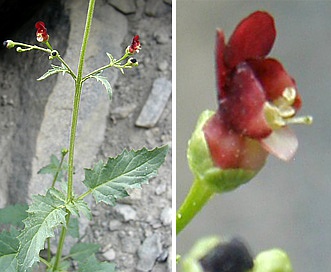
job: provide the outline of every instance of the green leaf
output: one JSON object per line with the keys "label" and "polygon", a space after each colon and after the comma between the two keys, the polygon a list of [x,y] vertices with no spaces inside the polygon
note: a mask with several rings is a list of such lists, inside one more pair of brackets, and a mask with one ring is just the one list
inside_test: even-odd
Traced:
{"label": "green leaf", "polygon": [[0,209],[0,224],[8,224],[16,226],[23,226],[22,222],[27,216],[28,215],[26,211],[28,209],[28,205],[24,204],[17,204],[15,205],[11,205],[6,207],[2,209]]}
{"label": "green leaf", "polygon": [[85,177],[84,184],[91,189],[96,202],[104,201],[106,204],[115,205],[115,200],[128,196],[127,189],[134,188],[141,188],[141,184],[147,183],[150,178],[156,176],[157,170],[161,165],[163,163],[168,150],[168,145],[148,151],[146,148],[136,151],[132,150],[130,151],[124,150],[123,153],[115,158],[109,158],[105,165],[101,160],[95,165],[93,169],[85,169]]}
{"label": "green leaf", "polygon": [[54,230],[55,228],[66,224],[64,206],[64,201],[61,199],[62,193],[51,187],[47,192],[46,196],[38,195],[32,197],[33,201],[28,211],[28,217],[24,221],[25,227],[22,232],[18,237],[20,244],[19,251],[17,257],[19,266],[18,267],[18,271],[20,272],[32,266],[35,262],[39,261],[39,251],[44,248],[44,242],[49,237],[54,237]]}
{"label": "green leaf", "polygon": [[70,257],[75,260],[81,262],[83,262],[95,253],[99,251],[100,245],[92,243],[77,243],[71,248],[70,253]]}
{"label": "green leaf", "polygon": [[79,272],[92,272],[90,271],[97,272],[114,272],[115,270],[115,265],[111,263],[103,262],[99,262],[94,255],[91,255],[86,261],[82,263],[79,263]]}
{"label": "green leaf", "polygon": [[10,231],[3,231],[0,235],[0,267],[1,271],[8,272],[15,272],[17,267],[17,262],[16,255],[18,250],[19,244],[19,240],[18,242],[17,236],[19,232],[14,228],[11,228]]}
{"label": "green leaf", "polygon": [[[69,271],[71,264],[69,261],[66,261],[62,259],[59,263],[55,272],[65,272]],[[53,269],[55,264],[56,258],[56,256],[54,256],[51,260],[50,262],[51,266],[45,271],[49,272],[54,272]],[[33,271],[38,271],[36,270],[35,270]]]}
{"label": "green leaf", "polygon": [[115,60],[113,56],[109,53],[106,52],[107,55],[110,60],[110,63],[113,63]]}
{"label": "green leaf", "polygon": [[9,231],[4,231],[0,233],[0,256],[2,256],[13,253],[17,253],[19,246],[19,241],[17,238],[19,231],[12,227]]}
{"label": "green leaf", "polygon": [[93,75],[90,77],[94,78],[102,84],[105,88],[108,94],[110,101],[112,98],[112,88],[109,82],[106,77],[99,75],[101,74],[95,74],[97,75]]}
{"label": "green leaf", "polygon": [[63,72],[63,76],[64,74],[69,72],[69,71],[62,63],[62,66],[59,66],[51,64],[51,67],[53,68],[50,69],[43,75],[36,80],[40,81],[43,80],[50,76],[55,74]]}
{"label": "green leaf", "polygon": [[0,267],[2,272],[16,272],[17,270],[17,264],[16,253],[11,253],[13,254],[8,254],[0,257]]}
{"label": "green leaf", "polygon": [[61,168],[60,165],[60,161],[53,153],[50,158],[50,164],[49,164],[42,168],[38,171],[38,174],[51,174],[54,178],[58,172],[57,181],[60,181],[64,175],[65,171],[67,171],[68,167],[67,163],[63,162]]}
{"label": "green leaf", "polygon": [[67,230],[68,235],[69,235],[74,238],[79,238],[79,223],[78,218],[74,217],[71,217],[68,225]]}
{"label": "green leaf", "polygon": [[92,220],[92,215],[87,203],[83,200],[74,200],[71,202],[66,204],[66,207],[72,214],[78,216],[79,218],[81,213],[82,214],[88,218],[90,220]]}

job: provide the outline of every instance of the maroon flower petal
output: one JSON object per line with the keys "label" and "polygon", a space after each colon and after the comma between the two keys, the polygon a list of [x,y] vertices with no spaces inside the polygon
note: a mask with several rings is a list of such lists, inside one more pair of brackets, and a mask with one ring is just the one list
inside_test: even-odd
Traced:
{"label": "maroon flower petal", "polygon": [[275,130],[271,133],[268,137],[261,140],[261,143],[264,149],[268,151],[270,153],[283,160],[288,161],[293,157],[298,147],[298,142],[297,138],[290,128],[288,127],[283,127],[283,128]]}
{"label": "maroon flower petal", "polygon": [[225,120],[230,127],[238,133],[256,139],[263,138],[269,135],[272,131],[267,122],[264,115],[264,104],[266,101],[266,97],[263,89],[257,78],[255,76],[253,71],[247,63],[244,62],[237,66],[230,84],[230,88],[226,98],[221,102],[220,109],[224,112]]}
{"label": "maroon flower petal", "polygon": [[37,30],[41,29],[46,30],[45,23],[41,21],[37,21],[39,22],[36,22],[35,27]]}
{"label": "maroon flower petal", "polygon": [[260,143],[257,141],[241,135],[228,128],[224,121],[224,118],[221,112],[217,112],[205,125],[203,129],[207,143],[208,145],[214,165],[223,169],[232,169],[239,168],[251,170],[259,170],[264,165],[268,152],[262,148]]}
{"label": "maroon flower petal", "polygon": [[239,166],[240,158],[239,160],[241,150],[244,143],[244,138],[240,135],[228,129],[224,122],[224,118],[223,118],[218,111],[206,124],[203,129],[205,136],[206,140],[210,150],[211,156],[215,165],[223,169],[227,169],[238,168]]}
{"label": "maroon flower petal", "polygon": [[[249,60],[248,62],[251,67],[254,71],[255,75],[258,79],[262,85],[266,95],[268,101],[273,101],[282,96],[283,91],[288,87],[292,87],[297,88],[294,80],[285,70],[281,63],[274,59],[268,58],[270,59],[261,59]],[[298,93],[295,101],[293,106],[297,111],[301,106],[301,99]]]}
{"label": "maroon flower petal", "polygon": [[245,136],[245,140],[244,145],[241,151],[240,162],[240,168],[245,169],[258,170],[262,168],[266,161],[266,159],[269,153],[262,147],[260,142],[256,140],[251,139]]}
{"label": "maroon flower petal", "polygon": [[225,39],[223,31],[219,29],[218,31],[217,29],[216,44],[216,73],[218,89],[218,99],[221,100],[226,95],[224,91],[226,78],[226,68],[224,62],[224,61]]}
{"label": "maroon flower petal", "polygon": [[265,12],[258,11],[253,13],[249,16],[240,22],[240,23],[236,28],[229,41],[225,49],[225,53],[224,57],[226,65],[231,69],[241,62],[247,59],[252,58],[264,57],[269,53],[273,45],[276,35],[276,31],[274,21],[272,16]]}

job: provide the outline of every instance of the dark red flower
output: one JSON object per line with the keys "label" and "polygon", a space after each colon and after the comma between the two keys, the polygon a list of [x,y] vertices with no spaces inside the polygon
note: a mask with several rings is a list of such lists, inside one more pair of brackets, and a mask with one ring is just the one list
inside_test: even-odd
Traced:
{"label": "dark red flower", "polygon": [[272,48],[276,35],[275,25],[272,16],[265,12],[257,11],[241,21],[226,45],[223,30],[217,30],[216,59],[219,107],[217,113],[208,120],[203,129],[214,163],[223,169],[230,168],[259,169],[263,164],[269,152],[284,160],[289,160],[295,154],[298,144],[297,138],[287,125],[291,123],[311,123],[311,117],[294,117],[301,106],[301,101],[294,79],[286,72],[281,63],[274,59],[266,57]]}
{"label": "dark red flower", "polygon": [[36,33],[37,41],[40,42],[47,42],[49,40],[49,36],[47,32],[47,30],[45,26],[45,23],[41,21],[38,21],[35,25],[36,29],[37,29]]}
{"label": "dark red flower", "polygon": [[129,52],[132,53],[130,54],[139,53],[140,48],[141,50],[141,45],[139,39],[139,35],[135,35],[133,38],[131,45],[129,47]]}

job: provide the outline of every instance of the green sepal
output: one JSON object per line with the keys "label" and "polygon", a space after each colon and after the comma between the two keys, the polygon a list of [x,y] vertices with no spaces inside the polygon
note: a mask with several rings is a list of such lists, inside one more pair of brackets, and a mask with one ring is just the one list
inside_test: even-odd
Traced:
{"label": "green sepal", "polygon": [[254,177],[257,173],[257,171],[242,169],[223,169],[216,167],[213,161],[204,135],[203,128],[206,123],[215,113],[215,111],[205,110],[200,116],[196,127],[188,144],[187,157],[190,168],[196,178],[206,183],[214,192],[220,193],[230,191],[235,189],[239,186],[246,183]]}

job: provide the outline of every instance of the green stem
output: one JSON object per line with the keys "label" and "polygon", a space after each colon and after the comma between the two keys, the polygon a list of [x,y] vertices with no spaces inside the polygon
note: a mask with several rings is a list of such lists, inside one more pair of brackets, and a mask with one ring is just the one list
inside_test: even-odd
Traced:
{"label": "green stem", "polygon": [[61,232],[59,240],[58,248],[57,249],[57,253],[55,259],[54,268],[53,266],[53,271],[56,271],[60,262],[63,248],[66,235],[67,229],[68,223],[69,225],[70,215],[71,215],[69,211],[67,210],[65,211],[67,212],[66,219],[66,226],[63,226]]}
{"label": "green stem", "polygon": [[76,198],[76,200],[81,200],[85,198],[87,196],[92,193],[92,189],[91,189],[87,191]]}
{"label": "green stem", "polygon": [[57,54],[56,58],[62,63],[63,63],[64,66],[68,69],[69,73],[73,78],[75,81],[76,79],[77,78],[75,74],[70,67],[59,54],[58,56]]}
{"label": "green stem", "polygon": [[[70,135],[69,151],[68,166],[68,181],[67,198],[67,202],[70,202],[73,198],[73,184],[74,162],[74,153],[76,133],[78,120],[79,109],[82,87],[82,78],[85,55],[87,45],[91,27],[94,9],[95,4],[95,0],[90,0],[89,3],[86,22],[85,27],[83,40],[81,48],[79,62],[77,72],[77,77],[75,81],[75,92],[73,109],[72,116]],[[60,261],[61,257],[66,234],[67,227],[69,223],[70,217],[70,213],[67,209],[66,222],[66,226],[63,226],[60,237],[55,260],[53,271],[56,271]]]}
{"label": "green stem", "polygon": [[176,234],[179,234],[193,218],[211,198],[214,194],[214,191],[204,184],[199,180],[195,180],[190,190],[183,203],[177,212],[176,217]]}
{"label": "green stem", "polygon": [[73,196],[73,183],[74,161],[74,150],[76,133],[78,120],[78,116],[82,86],[82,78],[84,62],[86,49],[90,31],[91,27],[92,20],[95,2],[95,0],[90,0],[88,10],[87,17],[84,34],[82,45],[80,53],[80,57],[77,72],[77,76],[75,84],[75,93],[73,110],[72,117],[72,123],[71,128],[69,148],[68,171],[68,190],[67,201],[71,200]]}
{"label": "green stem", "polygon": [[124,66],[119,64],[130,55],[126,53],[125,55],[120,58],[120,59],[103,66],[91,72],[83,77],[83,82],[92,76],[103,71],[103,70],[107,69],[111,67],[124,68]]}
{"label": "green stem", "polygon": [[27,49],[21,48],[24,50],[28,49],[33,50],[39,50],[49,54],[52,52],[50,51],[52,50],[48,49],[34,45],[31,45],[19,42],[13,42],[15,46],[22,46],[26,48]]}

